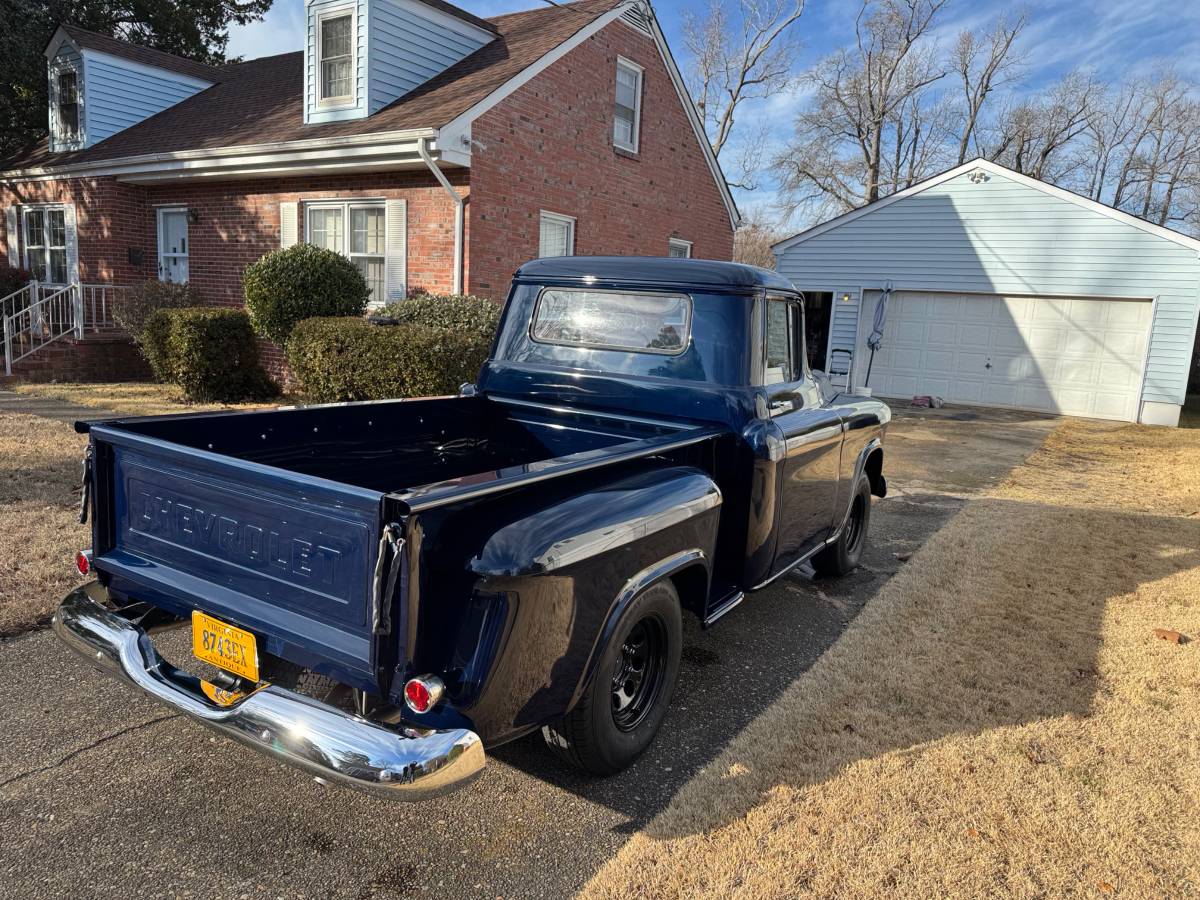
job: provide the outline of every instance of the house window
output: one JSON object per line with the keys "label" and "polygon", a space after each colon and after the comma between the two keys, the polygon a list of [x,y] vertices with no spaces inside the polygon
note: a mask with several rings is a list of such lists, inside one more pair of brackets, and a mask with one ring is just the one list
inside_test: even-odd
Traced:
{"label": "house window", "polygon": [[347,11],[318,17],[319,103],[340,103],[353,99],[354,70],[353,13]]}
{"label": "house window", "polygon": [[542,211],[540,217],[540,228],[539,257],[569,256],[574,254],[575,219],[558,214]]}
{"label": "house window", "polygon": [[643,68],[621,57],[617,60],[614,123],[614,143],[616,147],[637,153],[640,136],[640,122]]}
{"label": "house window", "polygon": [[307,205],[306,234],[309,243],[340,253],[351,259],[362,274],[371,292],[370,303],[381,303],[385,301],[386,237],[386,221],[385,204],[381,202],[342,202],[313,204]]}
{"label": "house window", "polygon": [[79,133],[79,111],[77,73],[73,70],[65,70],[58,73],[57,116],[59,132],[58,137],[64,141],[73,141],[78,139]]}
{"label": "house window", "polygon": [[670,238],[668,242],[668,256],[672,258],[691,258],[692,252],[692,242],[675,238]]}
{"label": "house window", "polygon": [[33,208],[24,210],[23,217],[25,245],[25,266],[36,280],[47,283],[65,285],[67,281],[67,242],[65,212],[62,208]]}

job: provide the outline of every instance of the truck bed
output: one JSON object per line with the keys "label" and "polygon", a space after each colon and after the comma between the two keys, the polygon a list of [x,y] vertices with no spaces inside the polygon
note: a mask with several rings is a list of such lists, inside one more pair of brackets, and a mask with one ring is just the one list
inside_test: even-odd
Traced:
{"label": "truck bed", "polygon": [[[117,420],[92,424],[97,507],[108,515],[95,526],[94,567],[107,576],[116,594],[147,601],[185,618],[196,608],[262,636],[265,651],[368,691],[377,691],[383,669],[401,660],[380,658],[384,646],[375,632],[376,570],[385,526],[418,507],[452,502],[470,493],[498,491],[572,471],[617,463],[702,438],[700,429],[472,397],[462,397]],[[386,653],[405,652],[392,641]]]}

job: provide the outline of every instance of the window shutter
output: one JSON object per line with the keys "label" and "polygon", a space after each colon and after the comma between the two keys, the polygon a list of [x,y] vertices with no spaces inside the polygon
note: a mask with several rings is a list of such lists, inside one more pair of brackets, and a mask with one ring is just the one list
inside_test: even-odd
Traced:
{"label": "window shutter", "polygon": [[79,262],[76,209],[74,204],[67,204],[64,209],[64,218],[66,245],[67,280],[69,284],[79,284]]}
{"label": "window shutter", "polygon": [[407,296],[406,281],[407,277],[406,254],[406,201],[402,199],[386,201],[386,295],[389,302],[403,300]]}
{"label": "window shutter", "polygon": [[20,261],[18,239],[18,208],[14,206],[6,209],[6,239],[8,263],[15,268],[20,268]]}
{"label": "window shutter", "polygon": [[281,202],[279,206],[280,214],[280,239],[282,248],[290,247],[298,242],[298,202]]}

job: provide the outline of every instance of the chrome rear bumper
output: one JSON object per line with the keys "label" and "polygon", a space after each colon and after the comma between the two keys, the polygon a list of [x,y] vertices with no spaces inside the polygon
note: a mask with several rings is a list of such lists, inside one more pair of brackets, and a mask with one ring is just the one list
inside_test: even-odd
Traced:
{"label": "chrome rear bumper", "polygon": [[467,729],[427,730],[389,727],[355,716],[306,696],[270,685],[225,708],[215,704],[202,691],[199,679],[171,665],[157,653],[146,631],[105,607],[106,590],[95,581],[69,592],[52,621],[55,632],[66,644],[101,669],[137,687],[159,702],[267,755],[326,780],[386,798],[408,801],[424,800],[463,787],[481,772],[486,758],[480,738]]}

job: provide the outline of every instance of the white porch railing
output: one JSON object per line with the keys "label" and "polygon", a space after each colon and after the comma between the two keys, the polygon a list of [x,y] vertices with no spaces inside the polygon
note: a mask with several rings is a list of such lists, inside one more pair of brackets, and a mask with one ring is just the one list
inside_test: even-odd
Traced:
{"label": "white porch railing", "polygon": [[94,332],[113,326],[112,311],[114,300],[129,288],[125,286],[96,284],[47,285],[32,281],[22,289],[0,299],[3,332],[5,375],[11,375],[14,365],[48,345],[70,335],[83,339],[86,330]]}

